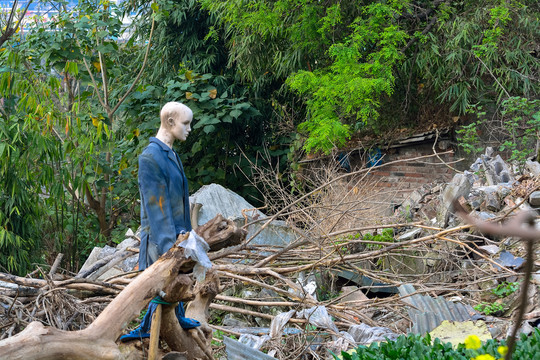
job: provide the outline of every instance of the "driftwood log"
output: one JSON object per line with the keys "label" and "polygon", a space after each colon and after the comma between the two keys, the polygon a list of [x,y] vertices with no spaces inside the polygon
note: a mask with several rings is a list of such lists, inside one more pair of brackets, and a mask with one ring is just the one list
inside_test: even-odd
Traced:
{"label": "driftwood log", "polygon": [[[202,324],[199,329],[186,331],[181,328],[174,313],[175,305],[163,306],[160,335],[172,351],[185,354],[187,359],[207,359],[211,354],[211,331],[207,323],[209,305],[217,294],[219,287],[218,277],[210,271],[207,275],[205,281],[193,288],[193,280],[190,274],[195,264],[192,260],[185,257],[183,248],[176,246],[187,237],[181,234],[175,245],[154,264],[144,271],[123,290],[86,329],[75,331],[64,331],[51,327],[46,327],[38,322],[31,322],[23,332],[0,342],[0,359],[145,359],[144,352],[129,343],[124,344],[116,342],[131,321],[136,318],[153,297],[165,293],[164,298],[167,302],[175,303],[181,301],[193,300],[186,309],[186,316],[199,320]],[[246,234],[245,230],[237,228],[233,222],[220,215],[198,229],[197,233],[207,241],[212,252],[241,242],[245,239]]]}

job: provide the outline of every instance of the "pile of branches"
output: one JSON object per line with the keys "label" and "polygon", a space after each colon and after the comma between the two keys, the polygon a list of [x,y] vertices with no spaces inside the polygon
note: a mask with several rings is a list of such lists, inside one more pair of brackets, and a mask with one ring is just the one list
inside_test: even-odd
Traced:
{"label": "pile of branches", "polygon": [[[253,221],[263,223],[261,231],[276,219],[286,219],[297,235],[297,239],[285,247],[257,246],[250,243],[257,233],[241,243],[209,254],[213,264],[213,273],[219,286],[203,307],[203,322],[214,329],[214,338],[206,333],[205,351],[199,352],[202,359],[212,351],[219,354],[224,349],[215,334],[241,336],[243,330],[221,325],[223,315],[235,313],[249,324],[268,325],[281,313],[324,307],[340,332],[360,323],[375,327],[385,327],[397,334],[407,333],[412,324],[407,314],[404,298],[396,294],[384,298],[366,297],[352,301],[339,291],[341,286],[335,274],[336,270],[347,270],[391,286],[413,284],[419,293],[435,296],[459,296],[462,302],[473,305],[479,304],[484,283],[519,277],[531,272],[535,264],[531,252],[523,252],[527,257],[527,264],[521,270],[502,266],[479,246],[499,243],[511,237],[525,239],[523,249],[529,249],[537,232],[519,232],[516,223],[525,221],[520,217],[511,225],[490,227],[464,216],[461,224],[447,228],[440,228],[426,221],[406,221],[398,216],[384,217],[380,210],[380,199],[373,198],[373,187],[364,180],[370,169],[363,169],[342,175],[337,166],[316,173],[325,175],[318,179],[311,178],[312,189],[300,197],[291,197],[280,182],[280,177],[262,173],[259,179],[272,188],[274,196],[284,195],[267,203],[282,204],[272,217]],[[53,268],[49,273],[39,270],[40,279],[16,277],[0,273],[0,280],[17,286],[2,293],[0,332],[2,338],[11,338],[33,321],[62,330],[91,329],[112,304],[143,276],[136,273],[127,273],[104,282],[82,279],[52,280]],[[298,330],[283,337],[275,335],[260,348],[279,359],[302,358],[326,358],[329,350],[336,351],[345,350],[355,343],[341,341],[343,334],[321,324],[314,326],[310,318],[292,316],[287,325]],[[136,326],[136,316],[148,300],[163,290],[154,286],[131,311],[125,322],[116,326],[112,342],[127,328]],[[422,236],[398,242],[374,240],[372,234],[381,234],[384,229],[391,229],[395,236],[414,229],[422,229]],[[515,305],[516,325],[523,319],[535,315],[524,297],[520,305]],[[519,203],[490,220],[489,226],[516,218]],[[358,295],[373,292],[373,287],[358,285]],[[317,279],[317,290],[309,289],[306,279]],[[252,296],[239,295],[243,289],[252,289]],[[527,293],[528,276],[522,286]],[[268,299],[260,295],[264,292],[271,294]],[[244,224],[248,229],[254,222]]]}

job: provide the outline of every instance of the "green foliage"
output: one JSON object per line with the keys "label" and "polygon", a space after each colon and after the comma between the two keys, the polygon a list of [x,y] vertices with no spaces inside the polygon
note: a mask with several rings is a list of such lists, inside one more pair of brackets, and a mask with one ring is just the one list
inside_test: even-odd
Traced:
{"label": "green foliage", "polygon": [[333,62],[329,67],[311,72],[301,71],[289,78],[288,84],[300,94],[306,96],[310,117],[298,127],[300,131],[307,131],[309,135],[304,146],[307,152],[318,151],[328,153],[334,148],[340,148],[350,136],[350,129],[357,130],[367,124],[374,127],[379,114],[380,98],[383,94],[391,97],[394,88],[393,68],[404,57],[399,50],[407,38],[407,34],[396,25],[392,25],[391,20],[403,9],[403,3],[395,1],[390,5],[379,3],[366,6],[363,10],[363,16],[356,19],[351,25],[351,35],[342,42],[334,44],[328,50]]}
{"label": "green foliage", "polygon": [[44,176],[38,176],[40,169],[34,162],[34,158],[41,156],[46,159],[46,145],[29,130],[29,122],[15,115],[2,114],[0,120],[0,266],[7,271],[24,275],[31,261],[36,261],[39,257],[40,234],[39,223],[42,212],[39,206],[42,201],[38,195],[42,193],[41,185],[48,171],[47,164],[44,164]]}
{"label": "green foliage", "polygon": [[[452,3],[439,7],[436,12],[438,17],[436,26],[425,34],[425,40],[418,43],[416,56],[408,58],[404,65],[407,71],[413,71],[413,81],[417,78],[419,101],[423,101],[436,96],[440,102],[448,105],[451,112],[463,115],[472,104],[493,106],[511,96],[534,98],[539,89],[539,82],[534,80],[540,65],[530,48],[536,44],[540,26],[537,2],[529,1],[516,1],[502,3],[498,1],[480,2]],[[416,101],[413,95],[410,101]]]}
{"label": "green foliage", "polygon": [[406,124],[413,126],[422,125],[416,120],[434,113],[441,120],[449,114],[463,114],[473,104],[493,106],[512,96],[533,98],[540,88],[535,80],[540,66],[533,53],[540,28],[537,3],[530,1],[502,3],[498,1],[447,3],[420,1],[411,6],[408,1],[370,2],[336,1],[324,2],[289,0],[249,2],[238,0],[203,1],[202,4],[225,30],[229,54],[229,67],[236,67],[238,75],[258,89],[285,78],[289,86],[306,104],[306,115],[302,111],[294,120],[299,132],[305,135],[304,150],[328,152],[337,147],[343,147],[351,136],[360,131],[375,131],[380,133],[389,128]]}
{"label": "green foliage", "polygon": [[[138,37],[147,38],[154,11],[151,6],[157,7],[159,11],[152,41],[153,45],[149,58],[150,67],[145,75],[146,83],[151,84],[162,84],[175,77],[179,70],[185,67],[200,73],[207,73],[222,74],[228,72],[226,68],[227,52],[221,28],[217,25],[215,17],[202,9],[199,1],[193,0],[157,0],[153,2],[143,1],[131,1],[122,3],[124,14],[138,13],[133,20],[135,24],[131,42]],[[143,57],[139,57],[132,65],[138,66]]]}
{"label": "green foliage", "polygon": [[474,121],[467,125],[464,125],[457,131],[459,144],[467,153],[477,153],[482,151],[483,149],[480,145],[481,140],[478,134],[481,128],[489,127],[499,140],[499,151],[506,153],[509,160],[521,167],[523,167],[527,159],[532,156],[537,156],[539,151],[537,143],[540,138],[540,100],[531,100],[520,97],[510,97],[502,102],[500,109],[496,114],[498,118],[497,122],[503,125],[500,128],[493,125],[494,122],[489,120],[485,117],[486,113],[481,106],[477,105],[471,106],[468,111],[478,118]]}
{"label": "green foliage", "polygon": [[475,308],[474,309],[487,315],[498,314],[496,313],[501,313],[506,309],[506,305],[503,303],[489,303],[483,302],[473,307]]}
{"label": "green foliage", "polygon": [[519,289],[519,283],[517,282],[504,282],[500,284],[494,289],[492,291],[493,294],[501,298],[507,297]]}
{"label": "green foliage", "polygon": [[[247,196],[251,190],[241,185],[245,182],[244,174],[250,175],[250,165],[240,150],[253,161],[255,152],[262,148],[267,138],[265,134],[265,123],[261,120],[259,111],[242,95],[245,91],[243,87],[236,86],[227,77],[208,74],[199,74],[183,68],[176,77],[167,82],[163,87],[151,85],[139,88],[133,95],[129,102],[129,114],[135,118],[130,123],[136,125],[143,138],[154,136],[159,126],[159,109],[167,101],[181,101],[193,110],[194,116],[191,133],[186,142],[179,144],[179,150],[192,191],[205,184],[216,182]],[[241,171],[234,171],[235,167]]]}
{"label": "green foliage", "polygon": [[[377,234],[373,235],[369,233],[364,234],[363,239],[364,240],[378,242],[383,242],[387,243],[390,242],[394,242],[394,236],[393,229],[389,228],[386,228],[382,230],[380,234]],[[368,244],[365,246],[369,249],[378,249],[383,247],[383,245],[372,244]]]}
{"label": "green foliage", "polygon": [[502,103],[502,108],[501,115],[503,118],[504,127],[507,133],[508,138],[502,143],[499,149],[501,151],[506,151],[510,152],[510,161],[513,161],[522,167],[529,156],[533,155],[537,156],[539,151],[537,143],[540,139],[540,101],[517,97],[513,97],[506,100]]}
{"label": "green foliage", "polygon": [[[426,336],[412,335],[406,336],[399,336],[398,340],[378,343],[373,343],[368,346],[358,346],[352,354],[342,352],[340,358],[347,360],[387,360],[410,359],[437,360],[468,360],[476,356],[486,354],[491,356],[497,359],[501,357],[499,350],[499,346],[506,346],[506,341],[489,340],[483,344],[479,349],[468,349],[462,344],[454,348],[448,343],[443,343],[437,338],[432,340],[428,333]],[[518,359],[536,359],[540,348],[540,330],[536,328],[530,336],[522,335],[520,340],[517,341],[515,350],[513,354],[513,358]],[[335,354],[334,359],[339,359]]]}
{"label": "green foliage", "polygon": [[467,125],[462,125],[456,132],[458,135],[458,145],[468,154],[475,154],[483,152],[483,147],[479,145],[481,144],[481,140],[478,134],[478,130],[479,122],[472,122]]}
{"label": "green foliage", "polygon": [[[20,150],[28,148],[32,149],[28,162],[18,161],[13,164],[13,172],[31,171],[34,179],[31,185],[36,194],[43,194],[39,201],[33,200],[40,213],[40,226],[44,233],[32,238],[42,240],[45,248],[35,247],[35,252],[43,252],[46,261],[57,252],[64,252],[68,261],[68,268],[78,268],[79,262],[94,246],[107,239],[112,229],[120,225],[120,219],[128,219],[135,213],[133,204],[137,194],[136,177],[132,176],[136,165],[133,141],[124,138],[124,132],[115,128],[113,113],[104,103],[125,92],[125,81],[133,78],[123,72],[124,68],[116,40],[121,34],[120,13],[113,3],[94,4],[84,2],[73,11],[61,10],[51,22],[34,21],[27,24],[25,38],[14,47],[8,46],[2,54],[2,65],[11,70],[0,73],[0,92],[5,101],[7,112],[24,120],[25,140],[14,145]],[[33,259],[28,258],[23,266]]]}

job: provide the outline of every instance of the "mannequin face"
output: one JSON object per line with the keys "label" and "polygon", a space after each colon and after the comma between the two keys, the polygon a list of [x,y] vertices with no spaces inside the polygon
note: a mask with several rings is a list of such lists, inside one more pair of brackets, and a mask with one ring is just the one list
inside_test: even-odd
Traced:
{"label": "mannequin face", "polygon": [[191,130],[191,124],[193,116],[192,111],[186,112],[179,111],[181,112],[177,112],[175,118],[170,118],[171,124],[170,131],[173,136],[175,140],[184,141],[186,140]]}

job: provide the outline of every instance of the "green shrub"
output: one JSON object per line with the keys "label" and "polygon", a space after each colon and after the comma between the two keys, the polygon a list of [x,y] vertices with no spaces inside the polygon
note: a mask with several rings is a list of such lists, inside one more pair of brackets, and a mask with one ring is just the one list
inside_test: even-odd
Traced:
{"label": "green shrub", "polygon": [[482,303],[475,306],[474,305],[474,309],[487,315],[490,315],[498,313],[502,313],[506,309],[506,305],[503,303],[490,303],[482,302]]}
{"label": "green shrub", "polygon": [[[373,343],[368,346],[358,346],[352,354],[342,352],[340,357],[333,354],[335,359],[354,360],[378,360],[411,359],[434,360],[468,360],[476,358],[494,359],[498,359],[502,357],[501,353],[506,347],[506,341],[490,340],[484,343],[478,349],[468,348],[464,344],[460,344],[457,348],[453,348],[450,343],[443,344],[438,338],[433,340],[428,333],[426,336],[412,335],[398,337],[395,341],[377,343]],[[530,336],[522,335],[520,340],[516,344],[516,348],[513,354],[513,359],[540,359],[540,329],[535,329]]]}

